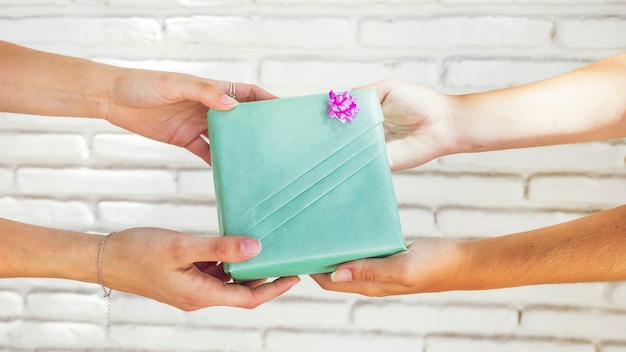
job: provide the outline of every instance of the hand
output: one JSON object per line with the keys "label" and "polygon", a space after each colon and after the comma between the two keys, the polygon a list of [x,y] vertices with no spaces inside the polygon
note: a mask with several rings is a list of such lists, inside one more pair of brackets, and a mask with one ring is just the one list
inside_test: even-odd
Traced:
{"label": "hand", "polygon": [[[230,86],[229,82],[211,80],[183,74],[153,71],[112,68],[115,73],[108,76],[113,78],[109,87],[107,103],[102,114],[108,121],[125,129],[155,140],[184,147],[210,164],[210,150],[207,145],[198,135],[202,134],[207,135],[207,108],[222,110],[233,108],[238,102],[227,96]],[[254,85],[236,83],[236,99],[243,102],[276,98],[275,96]]]}
{"label": "hand", "polygon": [[385,258],[370,258],[344,263],[338,266],[332,274],[317,274],[311,276],[322,288],[333,291],[357,293],[369,296],[384,296],[417,293],[445,291],[454,286],[454,277],[461,262],[458,249],[459,241],[442,238],[424,238],[416,241],[409,245],[408,250]]}
{"label": "hand", "polygon": [[299,277],[290,277],[280,278],[268,284],[264,279],[240,284],[232,283],[230,276],[224,273],[221,262],[239,262],[254,257],[261,249],[258,241],[244,237],[231,236],[214,238],[197,237],[163,229],[151,228],[136,228],[115,233],[107,240],[103,251],[102,274],[104,284],[111,289],[133,293],[165,303],[186,311],[191,311],[206,307],[221,305],[248,308],[253,308],[284,293],[299,281]]}
{"label": "hand", "polygon": [[383,124],[387,145],[387,150],[391,169],[395,171],[415,167],[447,153],[451,150],[454,139],[450,115],[446,96],[428,88],[394,80],[388,79],[354,89],[375,88],[379,97],[385,119]]}

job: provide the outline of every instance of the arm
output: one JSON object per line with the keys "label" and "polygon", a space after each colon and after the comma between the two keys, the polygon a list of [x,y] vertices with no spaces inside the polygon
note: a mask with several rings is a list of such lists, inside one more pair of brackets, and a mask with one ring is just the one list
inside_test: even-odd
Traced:
{"label": "arm", "polygon": [[580,142],[626,137],[626,53],[584,67],[557,77],[517,87],[472,94],[453,96],[439,93],[428,88],[393,80],[386,80],[367,86],[377,89],[385,117],[384,124],[392,171],[415,167],[442,155]]}
{"label": "arm", "polygon": [[[626,137],[626,54],[622,54],[554,78],[518,87],[468,95],[448,96],[426,88],[390,80],[383,81],[373,85],[378,91],[385,116],[384,124],[391,167],[395,170],[413,167],[440,156],[450,154],[579,142]],[[492,238],[462,241],[443,238],[424,238],[411,243],[408,251],[382,259],[366,259],[342,264],[332,274],[313,277],[325,289],[374,295],[384,295],[455,290],[489,289],[534,284],[626,280],[626,205],[574,221],[531,231]]]}
{"label": "arm", "polygon": [[[42,52],[0,41],[0,111],[33,114],[103,118],[125,129],[156,140],[184,147],[210,162],[210,149],[198,135],[207,133],[206,113],[209,107],[217,109],[231,109],[237,102],[226,95],[230,84],[182,74],[120,68],[96,63],[91,61]],[[252,308],[283,293],[298,282],[298,278],[282,278],[267,284],[262,280],[241,284],[229,283],[230,277],[224,273],[220,262],[247,260],[259,253],[260,245],[257,241],[241,237],[202,238],[162,229],[139,228],[120,231],[107,240],[102,273],[104,282],[108,287],[152,298],[185,310],[192,310],[214,305],[226,305]],[[101,236],[35,226],[0,219],[0,277],[41,277],[60,278],[97,283],[97,258]],[[274,98],[271,94],[253,85],[237,84],[237,99],[243,101]]]}
{"label": "arm", "polygon": [[408,251],[386,258],[367,259],[341,264],[332,275],[313,275],[314,279],[325,289],[376,296],[457,290],[479,290],[539,284],[605,281],[620,281],[626,279],[626,205],[569,222],[530,231],[498,237],[463,241],[440,238],[427,238],[418,240],[411,244]]}
{"label": "arm", "polygon": [[[39,115],[102,118],[127,130],[155,140],[186,148],[210,164],[210,150],[198,135],[207,133],[206,114],[209,108],[223,110],[233,108],[238,103],[225,94],[229,91],[230,83],[176,73],[121,68],[97,63],[92,61],[43,52],[0,41],[0,111]],[[244,101],[271,99],[273,95],[254,85],[236,83],[237,100]]]}
{"label": "arm", "polygon": [[591,64],[566,74],[549,79],[517,87],[482,93],[452,97],[451,111],[456,131],[456,152],[472,152],[603,140],[626,136],[626,53]]}
{"label": "arm", "polygon": [[[270,283],[260,280],[243,285],[230,283],[230,277],[224,273],[220,262],[234,262],[250,259],[260,252],[260,243],[253,239],[234,236],[211,238],[196,237],[168,230],[149,228],[136,228],[115,233],[107,240],[103,252],[102,275],[104,284],[115,290],[129,292],[157,300],[188,311],[215,305],[223,305],[252,308],[285,292],[299,281],[298,277],[282,278]],[[98,284],[97,261],[102,236],[36,226],[0,219],[0,278],[18,277],[61,278]]]}

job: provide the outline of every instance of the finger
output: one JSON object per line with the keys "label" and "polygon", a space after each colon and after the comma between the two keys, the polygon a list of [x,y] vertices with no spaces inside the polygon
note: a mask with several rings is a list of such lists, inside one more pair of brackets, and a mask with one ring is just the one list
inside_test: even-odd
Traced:
{"label": "finger", "polygon": [[252,309],[263,303],[275,298],[281,295],[287,291],[300,281],[300,277],[283,277],[272,282],[266,283],[254,288],[250,288],[239,284],[234,284],[223,285],[222,292],[218,292],[215,296],[219,296],[223,298],[223,300],[217,304],[222,305]]}
{"label": "finger", "polygon": [[206,263],[193,263],[203,273],[216,278],[220,280],[225,283],[231,280],[231,276],[229,274],[225,273],[223,268],[223,264],[218,265],[214,262],[210,262]]}
{"label": "finger", "polygon": [[265,90],[258,86],[250,84],[235,83],[237,100],[243,102],[257,101],[275,99],[279,97]]}
{"label": "finger", "polygon": [[186,251],[184,260],[188,262],[238,262],[247,260],[257,255],[261,250],[261,244],[258,240],[251,238],[239,236],[223,236],[214,238],[196,237],[192,237],[191,241],[184,246]]}
{"label": "finger", "polygon": [[407,264],[406,262],[410,253],[409,251],[405,251],[383,258],[368,258],[344,263],[339,265],[330,276],[332,282],[360,282],[391,283],[399,283],[405,274],[403,270]]}
{"label": "finger", "polygon": [[[212,108],[218,110],[227,110],[232,108],[238,104],[237,100],[230,97],[222,87],[226,82],[206,80],[194,76],[186,75],[179,75],[180,79],[178,82],[178,86],[183,97],[188,100],[199,102],[209,108]],[[217,86],[219,82],[219,87]]]}
{"label": "finger", "polygon": [[[256,85],[236,82],[218,81],[211,81],[213,85],[219,89],[225,94],[229,94],[234,93],[236,100],[240,102],[246,102],[275,99],[279,97],[271,93]],[[231,88],[231,84],[233,85]]]}
{"label": "finger", "polygon": [[266,283],[267,279],[258,279],[256,280],[249,281],[245,282],[239,282],[239,284],[243,285],[250,288],[255,288],[265,283]]}
{"label": "finger", "polygon": [[374,88],[376,91],[380,102],[383,102],[388,93],[398,82],[398,81],[391,79],[386,79],[379,81],[362,86],[353,88],[354,90],[369,89]]}
{"label": "finger", "polygon": [[185,148],[194,154],[198,156],[204,161],[211,166],[211,160],[210,145],[199,136],[190,142]]}
{"label": "finger", "polygon": [[351,282],[334,282],[331,278],[331,274],[315,274],[310,277],[321,287],[326,290],[347,293],[354,293],[372,297],[379,297],[404,293],[404,286],[396,284],[388,283],[360,282],[353,281]]}

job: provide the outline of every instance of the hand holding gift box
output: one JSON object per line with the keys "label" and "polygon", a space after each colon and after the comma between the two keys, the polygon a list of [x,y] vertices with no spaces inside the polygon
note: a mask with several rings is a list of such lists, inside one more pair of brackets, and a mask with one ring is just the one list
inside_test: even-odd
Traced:
{"label": "hand holding gift box", "polygon": [[247,103],[243,103],[229,111],[210,110],[208,115],[212,162],[220,228],[223,235],[245,235],[262,241],[263,249],[257,257],[244,262],[227,264],[225,268],[235,280],[249,280],[258,278],[330,272],[340,263],[360,258],[390,255],[406,249],[401,230],[385,145],[382,112],[374,89],[337,94],[333,93]]}

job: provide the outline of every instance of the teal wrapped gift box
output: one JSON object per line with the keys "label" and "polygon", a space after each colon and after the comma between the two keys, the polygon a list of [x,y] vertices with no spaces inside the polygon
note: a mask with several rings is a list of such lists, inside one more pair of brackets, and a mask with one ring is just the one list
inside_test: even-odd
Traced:
{"label": "teal wrapped gift box", "polygon": [[226,263],[225,269],[235,280],[243,281],[261,278],[330,272],[340,263],[357,259],[390,255],[406,249],[401,229],[385,144],[382,111],[375,90],[352,91],[360,108],[353,121],[344,123],[328,115],[327,94],[243,103],[228,111],[209,110],[208,120],[215,190],[220,231],[222,235],[239,235],[253,237],[261,241],[263,249],[259,255],[245,262]]}

